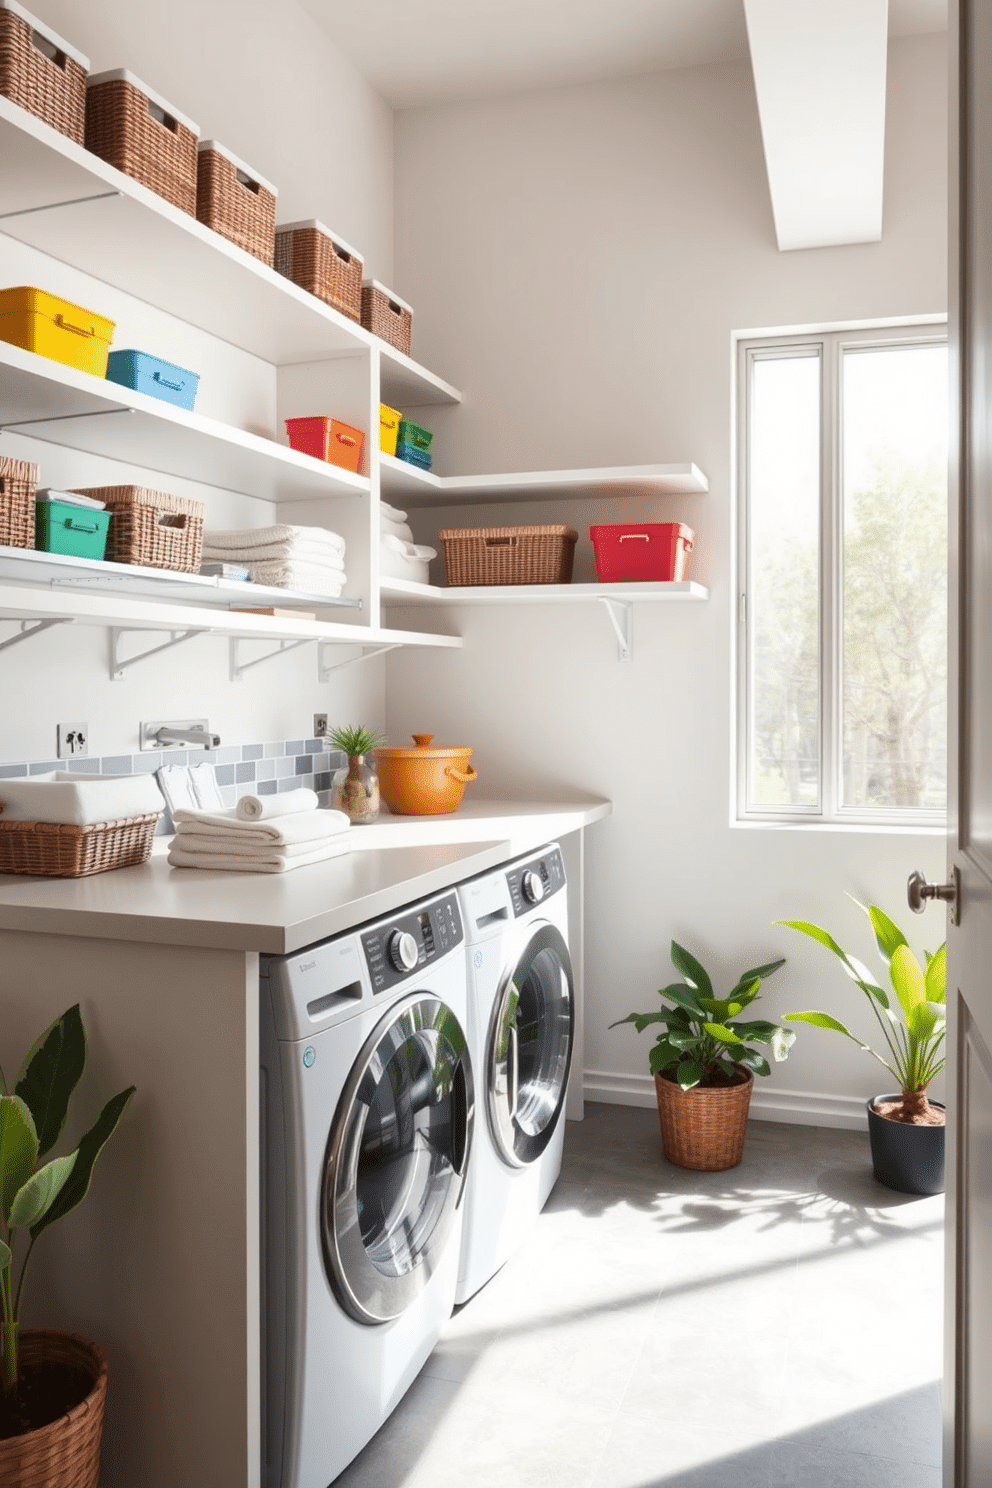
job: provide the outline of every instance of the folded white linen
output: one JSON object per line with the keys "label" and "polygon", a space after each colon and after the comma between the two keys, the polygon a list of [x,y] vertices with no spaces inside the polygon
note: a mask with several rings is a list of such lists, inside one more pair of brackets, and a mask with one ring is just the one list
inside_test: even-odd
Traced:
{"label": "folded white linen", "polygon": [[[300,562],[339,571],[344,570],[344,550],[308,543],[289,545],[275,543],[259,545],[250,549],[239,550],[239,562],[246,567],[253,562],[279,560],[285,562]],[[209,560],[225,561],[223,554],[229,550],[210,550],[204,547],[204,552]]]}
{"label": "folded white linen", "polygon": [[346,834],[338,833],[298,842],[274,842],[270,839],[246,839],[236,834],[198,832],[184,830],[176,833],[173,843],[177,851],[213,856],[234,856],[248,860],[269,860],[274,854],[292,858],[313,854],[322,848],[341,841]]}
{"label": "folded white linen", "polygon": [[405,510],[399,509],[380,499],[379,507],[380,513],[393,522],[406,522],[408,514]]}
{"label": "folded white linen", "polygon": [[413,541],[413,532],[408,522],[395,522],[381,515],[380,520],[380,532],[382,536],[390,535],[405,541]]}
{"label": "folded white linen", "polygon": [[305,811],[315,811],[319,805],[319,796],[311,789],[302,787],[276,794],[263,796],[248,794],[242,796],[234,809],[237,818],[243,821],[257,821],[280,817]]}
{"label": "folded white linen", "polygon": [[256,821],[239,819],[231,813],[208,814],[182,810],[176,813],[175,823],[178,835],[192,834],[213,839],[221,844],[278,846],[319,840],[341,835],[352,827],[349,818],[342,812],[321,810]]}
{"label": "folded white linen", "polygon": [[227,553],[239,553],[245,550],[273,544],[288,546],[303,543],[339,550],[343,554],[346,545],[343,537],[326,528],[281,524],[276,524],[265,527],[240,530],[208,530],[203,533],[203,549],[222,550]]}
{"label": "folded white linen", "polygon": [[253,583],[289,589],[305,594],[335,598],[342,593],[347,581],[344,570],[313,566],[293,561],[286,562],[276,559],[257,562],[253,560],[248,561]]}
{"label": "folded white linen", "polygon": [[327,860],[351,852],[351,837],[342,836],[309,853],[292,856],[278,850],[267,856],[227,854],[210,852],[186,852],[174,838],[168,852],[168,861],[172,866],[211,870],[257,873],[279,873]]}
{"label": "folded white linen", "polygon": [[85,776],[58,772],[53,776],[0,780],[0,818],[4,821],[34,821],[77,825],[92,824],[163,812],[164,798],[153,776],[149,774],[130,776]]}

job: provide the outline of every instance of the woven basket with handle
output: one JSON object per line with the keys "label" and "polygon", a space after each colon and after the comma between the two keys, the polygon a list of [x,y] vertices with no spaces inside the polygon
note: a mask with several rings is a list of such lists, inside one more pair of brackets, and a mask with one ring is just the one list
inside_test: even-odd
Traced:
{"label": "woven basket with handle", "polygon": [[80,877],[144,862],[150,855],[155,831],[161,812],[91,824],[50,823],[27,821],[0,821],[0,873],[58,877]]}
{"label": "woven basket with handle", "polygon": [[698,1087],[685,1091],[673,1080],[656,1073],[655,1081],[663,1150],[667,1160],[681,1167],[701,1171],[718,1171],[736,1166],[742,1159],[750,1099],[753,1086],[753,1075],[735,1066],[746,1077],[736,1084],[716,1087]]}
{"label": "woven basket with handle", "polygon": [[137,486],[116,486],[77,488],[76,493],[102,500],[112,514],[105,557],[111,561],[186,572],[198,572],[202,553],[202,536],[205,507],[203,502]]}
{"label": "woven basket with handle", "polygon": [[201,146],[198,152],[196,214],[199,221],[271,266],[275,257],[275,232],[276,198],[262,183],[251,178],[223,153]]}
{"label": "woven basket with handle", "polygon": [[26,1330],[20,1334],[19,1356],[22,1372],[26,1367],[51,1365],[77,1371],[91,1382],[84,1399],[65,1415],[48,1425],[15,1437],[0,1439],[0,1483],[6,1488],[97,1488],[100,1476],[100,1461],[108,1372],[107,1359],[96,1344],[73,1333],[44,1330]]}
{"label": "woven basket with handle", "polygon": [[196,212],[197,168],[197,137],[181,120],[156,109],[136,85],[122,77],[90,84],[87,90],[85,147],[192,217]]}
{"label": "woven basket with handle", "polygon": [[448,585],[499,585],[568,584],[571,578],[577,531],[561,525],[468,529],[441,529],[438,534],[443,550]]}
{"label": "woven basket with handle", "polygon": [[0,93],[81,145],[84,139],[86,92],[86,72],[74,58],[57,48],[42,49],[46,39],[43,34],[35,33],[27,20],[8,8],[0,11]]}
{"label": "woven basket with handle", "polygon": [[280,273],[356,322],[361,319],[361,306],[363,262],[359,256],[334,240],[329,234],[312,225],[302,225],[276,229],[274,267]]}

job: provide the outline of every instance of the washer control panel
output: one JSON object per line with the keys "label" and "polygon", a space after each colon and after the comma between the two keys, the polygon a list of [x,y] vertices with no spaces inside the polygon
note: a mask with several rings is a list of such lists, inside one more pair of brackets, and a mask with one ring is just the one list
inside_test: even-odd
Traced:
{"label": "washer control panel", "polygon": [[565,887],[565,873],[560,849],[556,847],[548,849],[539,856],[522,864],[516,865],[505,874],[515,917],[519,917],[553,894]]}
{"label": "washer control panel", "polygon": [[464,941],[464,933],[456,893],[450,892],[429,903],[363,930],[361,940],[374,995],[387,991],[437,958],[445,955]]}

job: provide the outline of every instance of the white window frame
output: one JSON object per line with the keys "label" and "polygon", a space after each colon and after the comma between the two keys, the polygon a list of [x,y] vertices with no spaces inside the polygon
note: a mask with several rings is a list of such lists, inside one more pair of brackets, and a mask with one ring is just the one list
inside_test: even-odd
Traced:
{"label": "white window frame", "polygon": [[[855,347],[921,346],[947,343],[946,315],[781,331],[740,332],[735,335],[736,506],[737,594],[735,622],[736,721],[735,736],[736,784],[736,821],[741,824],[814,825],[944,832],[946,813],[937,811],[869,809],[842,805],[843,740],[842,611],[843,507],[842,497],[843,453],[839,414],[840,372],[844,350]],[[751,658],[748,616],[750,580],[749,493],[751,383],[753,366],[758,359],[815,352],[821,362],[819,636],[819,804],[763,807],[750,802],[750,754]]]}

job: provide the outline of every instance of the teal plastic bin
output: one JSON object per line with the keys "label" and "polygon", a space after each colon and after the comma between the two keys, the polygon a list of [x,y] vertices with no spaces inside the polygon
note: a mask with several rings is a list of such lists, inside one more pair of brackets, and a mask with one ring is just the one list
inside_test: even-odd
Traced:
{"label": "teal plastic bin", "polygon": [[57,501],[36,502],[35,511],[35,548],[47,552],[99,560],[104,558],[112,513]]}

